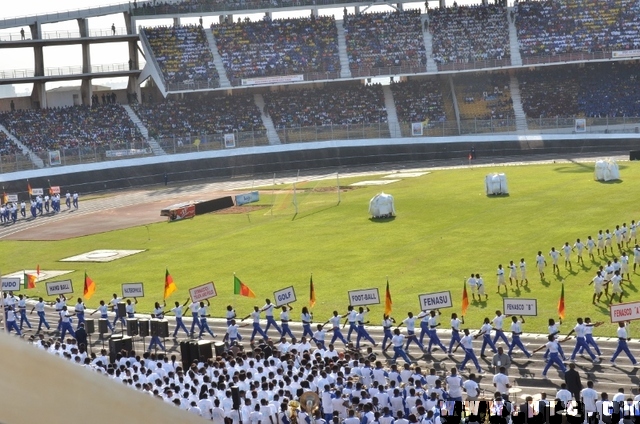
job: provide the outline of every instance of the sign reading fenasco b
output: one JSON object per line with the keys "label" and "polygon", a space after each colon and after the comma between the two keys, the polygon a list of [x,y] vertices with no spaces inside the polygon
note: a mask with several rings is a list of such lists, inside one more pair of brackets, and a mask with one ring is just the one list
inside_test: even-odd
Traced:
{"label": "sign reading fenasco b", "polygon": [[430,293],[424,294],[420,294],[419,297],[420,306],[421,310],[430,310],[444,308],[449,308],[453,306],[451,295],[451,291],[443,291],[441,292]]}
{"label": "sign reading fenasco b", "polygon": [[52,296],[62,294],[73,293],[72,280],[66,280],[50,282],[45,283],[47,294],[48,296]]}
{"label": "sign reading fenasco b", "polygon": [[189,291],[192,302],[200,302],[217,296],[217,292],[215,286],[213,282],[209,282],[190,289]]}
{"label": "sign reading fenasco b", "polygon": [[144,288],[142,282],[135,283],[122,283],[122,298],[133,298],[144,297]]}
{"label": "sign reading fenasco b", "polygon": [[507,298],[503,298],[503,311],[505,315],[537,316],[537,299]]}
{"label": "sign reading fenasco b", "polygon": [[349,300],[349,305],[354,306],[362,306],[381,303],[378,288],[372,288],[370,289],[366,289],[350,291],[348,292]]}
{"label": "sign reading fenasco b", "polygon": [[21,287],[21,279],[19,278],[2,278],[2,291],[19,291]]}
{"label": "sign reading fenasco b", "polygon": [[295,302],[297,300],[294,288],[295,287],[291,286],[279,290],[274,292],[274,302],[276,307],[278,307]]}
{"label": "sign reading fenasco b", "polygon": [[625,321],[637,320],[640,319],[640,302],[631,302],[629,303],[625,303],[613,305],[610,305],[610,312],[611,322],[614,323]]}

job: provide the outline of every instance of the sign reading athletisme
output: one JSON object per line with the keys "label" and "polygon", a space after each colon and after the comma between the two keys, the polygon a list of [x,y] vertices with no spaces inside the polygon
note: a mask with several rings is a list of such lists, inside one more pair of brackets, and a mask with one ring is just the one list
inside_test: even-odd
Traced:
{"label": "sign reading athletisme", "polygon": [[72,280],[66,280],[50,282],[45,283],[47,294],[48,296],[52,296],[62,294],[73,293]]}
{"label": "sign reading athletisme", "polygon": [[350,291],[348,292],[349,300],[349,305],[354,306],[361,306],[381,303],[378,288],[373,288],[371,289],[367,289]]}
{"label": "sign reading athletisme", "polygon": [[144,297],[144,287],[142,281],[137,283],[122,283],[122,298],[133,298]]}
{"label": "sign reading athletisme", "polygon": [[537,316],[537,299],[507,298],[503,298],[503,310],[504,314],[509,315]]}
{"label": "sign reading athletisme", "polygon": [[198,302],[203,301],[207,299],[212,298],[217,296],[217,292],[215,286],[213,282],[209,282],[190,289],[189,291],[192,302]]}
{"label": "sign reading athletisme", "polygon": [[2,291],[19,291],[21,286],[21,279],[19,278],[2,278]]}
{"label": "sign reading athletisme", "polygon": [[610,312],[611,322],[614,323],[625,321],[637,320],[640,319],[640,302],[631,302],[629,303],[618,304],[614,305],[610,305]]}
{"label": "sign reading athletisme", "polygon": [[297,300],[294,288],[291,286],[279,290],[274,292],[274,301],[276,307],[278,307],[295,302]]}
{"label": "sign reading athletisme", "polygon": [[442,291],[444,292],[439,292],[423,294],[419,295],[420,309],[423,310],[430,310],[444,308],[449,308],[453,306],[451,295],[451,291]]}

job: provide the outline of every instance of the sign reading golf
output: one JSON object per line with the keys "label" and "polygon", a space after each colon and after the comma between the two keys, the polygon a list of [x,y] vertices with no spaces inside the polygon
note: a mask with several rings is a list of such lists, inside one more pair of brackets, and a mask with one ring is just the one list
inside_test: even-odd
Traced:
{"label": "sign reading golf", "polygon": [[20,289],[21,283],[21,279],[19,278],[2,278],[2,291],[19,291]]}
{"label": "sign reading golf", "polygon": [[444,308],[449,308],[453,306],[452,301],[451,295],[450,291],[442,291],[444,292],[439,292],[423,294],[419,295],[420,309],[423,310],[430,310]]}
{"label": "sign reading golf", "polygon": [[352,306],[361,306],[375,304],[380,304],[380,299],[379,292],[377,288],[370,289],[354,290],[348,292],[349,300],[349,304]]}
{"label": "sign reading golf", "polygon": [[122,298],[133,298],[144,297],[144,293],[143,282],[137,283],[122,283]]}
{"label": "sign reading golf", "polygon": [[275,306],[278,307],[295,302],[297,300],[293,286],[281,289],[275,292],[274,293]]}
{"label": "sign reading golf", "polygon": [[193,302],[198,302],[203,301],[210,298],[216,297],[217,293],[213,282],[209,282],[190,289],[190,296]]}
{"label": "sign reading golf", "polygon": [[66,280],[50,282],[45,283],[47,294],[49,296],[57,295],[62,294],[73,293],[72,280],[68,279],[70,280]]}
{"label": "sign reading golf", "polygon": [[514,315],[533,316],[537,316],[537,299],[506,298],[503,299],[503,300],[503,310],[505,315]]}

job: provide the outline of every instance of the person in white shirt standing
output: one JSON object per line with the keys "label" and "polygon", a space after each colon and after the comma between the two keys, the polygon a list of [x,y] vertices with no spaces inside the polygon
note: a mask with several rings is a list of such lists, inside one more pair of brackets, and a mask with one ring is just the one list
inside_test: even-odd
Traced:
{"label": "person in white shirt standing", "polygon": [[541,251],[538,251],[536,258],[536,265],[538,269],[540,276],[541,280],[544,280],[545,272],[544,274],[544,269],[547,264]]}
{"label": "person in white shirt standing", "polygon": [[521,278],[521,281],[523,285],[526,284],[528,285],[528,280],[526,270],[526,263],[524,259],[525,258],[521,258],[519,265]]}
{"label": "person in white shirt standing", "polygon": [[505,276],[505,272],[502,266],[502,264],[499,264],[496,272],[497,278],[497,293],[500,294],[500,287],[503,286],[505,287],[505,293],[508,293],[508,290],[506,286]]}
{"label": "person in white shirt standing", "polygon": [[573,251],[574,249],[577,250],[577,263],[580,264],[584,265],[583,257],[582,256],[585,245],[580,241],[579,237],[574,244],[571,250]]}
{"label": "person in white shirt standing", "polygon": [[475,301],[475,295],[479,293],[478,292],[477,282],[474,274],[472,273],[470,277],[466,280],[466,282],[471,292],[472,296],[472,300]]}
{"label": "person in white shirt standing", "polygon": [[505,367],[500,367],[498,372],[493,378],[493,384],[497,391],[501,393],[503,399],[508,401],[508,391],[511,386],[510,383],[509,378],[506,374],[506,370]]}
{"label": "person in white shirt standing", "polygon": [[631,352],[629,348],[627,343],[630,339],[628,335],[627,327],[628,323],[624,322],[618,322],[619,328],[617,329],[618,345],[615,352],[610,360],[611,364],[615,365],[615,361],[619,354],[623,352],[626,354],[631,361],[633,365],[637,365],[637,361]]}
{"label": "person in white shirt standing", "polygon": [[568,389],[567,391],[567,387],[566,383],[561,383],[560,387],[561,387],[556,394],[556,398],[559,399],[565,404],[573,400],[573,396],[571,392]]}
{"label": "person in white shirt standing", "polygon": [[[584,407],[584,410],[587,415],[590,416],[597,412],[596,402],[598,401],[598,395],[597,391],[593,389],[593,384],[592,380],[587,382],[587,387],[581,391],[581,396]],[[587,418],[587,422],[590,422],[589,418]]]}
{"label": "person in white shirt standing", "polygon": [[619,303],[622,303],[622,299],[624,294],[621,283],[622,281],[622,276],[620,275],[620,271],[616,270],[613,275],[609,281],[612,285],[612,292],[611,297],[609,300],[609,304],[613,303],[616,293],[619,297]]}
{"label": "person in white shirt standing", "polygon": [[595,258],[593,252],[593,251],[595,247],[595,243],[591,236],[588,236],[586,243],[586,247],[588,252],[589,257],[591,260],[595,260]]}
{"label": "person in white shirt standing", "polygon": [[517,267],[514,263],[514,261],[510,261],[509,266],[508,264],[509,272],[509,280],[511,286],[515,280],[516,286],[516,290],[519,286],[519,285],[517,273]]}
{"label": "person in white shirt standing", "polygon": [[445,381],[448,392],[448,400],[453,401],[462,401],[462,390],[463,382],[462,378],[458,374],[458,370],[454,367],[450,369],[451,374],[445,378]]}
{"label": "person in white shirt standing", "polygon": [[570,259],[571,254],[572,252],[572,248],[569,244],[569,242],[565,242],[564,246],[562,248],[564,254],[565,270],[567,267],[572,270],[572,265]]}
{"label": "person in white shirt standing", "polygon": [[558,264],[558,260],[561,254],[556,249],[555,251],[555,247],[552,247],[550,253],[549,251],[549,256],[550,256],[552,260],[553,270],[552,272],[560,272]]}
{"label": "person in white shirt standing", "polygon": [[464,391],[467,393],[467,401],[472,401],[477,399],[479,394],[480,390],[479,386],[475,380],[476,376],[472,373],[466,381],[464,381],[463,386]]}

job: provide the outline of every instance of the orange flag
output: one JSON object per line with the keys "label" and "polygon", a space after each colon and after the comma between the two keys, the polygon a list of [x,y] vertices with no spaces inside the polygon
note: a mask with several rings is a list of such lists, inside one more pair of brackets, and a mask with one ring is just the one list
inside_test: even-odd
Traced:
{"label": "orange flag", "polygon": [[37,277],[33,275],[24,273],[24,288],[27,289],[32,289],[36,288],[36,285]]}
{"label": "orange flag", "polygon": [[32,189],[30,184],[28,181],[28,193],[31,197],[32,193]]}
{"label": "orange flag", "polygon": [[315,291],[313,282],[312,277],[312,275],[311,274],[310,281],[310,295],[309,304],[310,308],[313,308],[315,306],[316,300]]}
{"label": "orange flag", "polygon": [[167,299],[173,292],[177,290],[177,287],[173,280],[173,279],[169,272],[167,267],[165,275],[164,298],[165,299]]}
{"label": "orange flag", "polygon": [[385,305],[384,314],[389,316],[391,314],[392,310],[392,301],[388,278],[387,280],[386,288],[385,301]]}
{"label": "orange flag", "polygon": [[84,290],[83,295],[86,300],[90,299],[93,295],[94,294],[96,289],[96,285],[92,279],[87,275],[85,270],[84,283]]}
{"label": "orange flag", "polygon": [[242,296],[253,298],[257,297],[256,296],[254,292],[246,285],[234,274],[234,294],[238,294]]}
{"label": "orange flag", "polygon": [[461,307],[461,316],[465,316],[469,305],[469,301],[468,296],[466,285],[466,280],[463,280],[463,291]]}
{"label": "orange flag", "polygon": [[558,304],[558,315],[560,319],[564,319],[565,317],[565,309],[564,290],[564,283],[562,283],[561,295]]}
{"label": "orange flag", "polygon": [[40,273],[40,267],[38,263],[37,268],[36,272],[37,270],[37,274],[39,277]]}

